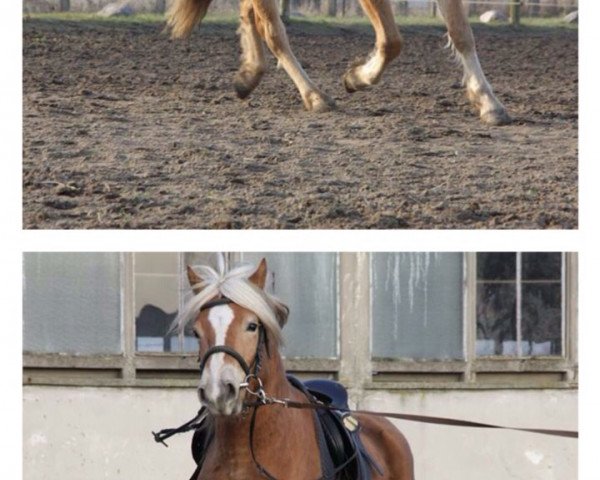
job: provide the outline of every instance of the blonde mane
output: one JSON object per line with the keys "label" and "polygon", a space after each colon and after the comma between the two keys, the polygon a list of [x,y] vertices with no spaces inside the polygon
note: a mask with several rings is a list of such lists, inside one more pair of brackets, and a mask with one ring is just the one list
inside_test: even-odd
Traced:
{"label": "blonde mane", "polygon": [[195,320],[202,306],[216,297],[221,296],[228,298],[240,306],[255,313],[267,331],[271,334],[271,338],[278,344],[282,344],[282,328],[287,320],[288,308],[276,298],[258,287],[248,279],[257,269],[257,265],[245,264],[236,267],[226,272],[224,258],[221,254],[217,256],[217,270],[205,265],[194,267],[194,271],[202,281],[191,286],[194,293],[186,303],[173,322],[171,329],[181,332],[189,322]]}

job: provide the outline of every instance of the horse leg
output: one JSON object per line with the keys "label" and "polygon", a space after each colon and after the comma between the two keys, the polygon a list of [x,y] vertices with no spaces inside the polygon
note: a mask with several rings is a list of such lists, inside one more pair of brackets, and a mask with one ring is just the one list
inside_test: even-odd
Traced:
{"label": "horse leg", "polygon": [[383,471],[383,477],[376,477],[384,480],[414,480],[414,463],[412,453],[408,442],[402,433],[388,420],[384,418],[366,415],[356,415],[361,427],[361,438],[367,450],[371,456]]}
{"label": "horse leg", "polygon": [[328,111],[334,106],[334,102],[328,97],[317,89],[301,66],[291,50],[285,28],[279,14],[276,0],[252,0],[257,30],[266,43],[268,47],[277,59],[279,63],[292,79],[299,91],[303,100],[305,108],[310,111]]}
{"label": "horse leg", "polygon": [[389,0],[360,0],[361,6],[369,18],[374,28],[376,36],[375,49],[367,59],[351,67],[344,75],[343,82],[345,87],[348,92],[364,89],[378,82],[387,64],[399,55],[402,47],[402,39],[394,20],[392,8]]}
{"label": "horse leg", "polygon": [[438,0],[438,5],[447,25],[450,41],[456,50],[464,69],[464,82],[469,100],[479,112],[481,120],[491,125],[501,125],[510,123],[511,119],[502,103],[496,98],[482,70],[476,50],[474,36],[461,0]]}
{"label": "horse leg", "polygon": [[195,25],[203,19],[212,0],[174,0],[166,14],[167,18],[167,27],[170,29],[172,38],[184,38],[189,36]]}
{"label": "horse leg", "polygon": [[241,21],[239,30],[242,52],[240,68],[236,74],[234,81],[234,88],[239,98],[246,98],[256,87],[259,83],[265,71],[265,65],[266,65],[262,41],[256,27],[255,15],[253,9],[252,0],[242,0],[240,5],[241,15],[240,14]]}

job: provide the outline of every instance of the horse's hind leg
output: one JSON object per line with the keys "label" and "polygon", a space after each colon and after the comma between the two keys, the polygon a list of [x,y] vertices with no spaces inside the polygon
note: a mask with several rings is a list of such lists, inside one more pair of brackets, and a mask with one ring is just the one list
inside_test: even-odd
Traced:
{"label": "horse's hind leg", "polygon": [[173,0],[167,12],[167,27],[170,29],[172,38],[184,38],[189,36],[195,25],[203,19],[212,0]]}
{"label": "horse's hind leg", "polygon": [[392,9],[389,0],[360,0],[363,9],[369,18],[374,28],[376,36],[375,48],[367,60],[353,66],[345,73],[343,81],[347,91],[352,92],[365,88],[378,82],[387,64],[400,54],[402,43],[402,39],[395,23]]}
{"label": "horse's hind leg", "polygon": [[240,39],[242,51],[241,64],[234,80],[234,88],[239,98],[246,98],[255,88],[259,83],[265,71],[265,59],[262,41],[256,27],[256,22],[253,7],[252,0],[242,0],[240,5],[241,21],[239,29]]}
{"label": "horse's hind leg", "polygon": [[464,67],[464,80],[469,100],[479,112],[481,119],[486,123],[493,125],[500,125],[510,123],[511,119],[505,108],[495,96],[482,70],[476,50],[474,36],[461,0],[438,0],[439,7],[447,25],[449,37]]}
{"label": "horse's hind leg", "polygon": [[276,0],[252,0],[256,25],[258,32],[263,38],[269,48],[277,59],[279,63],[292,79],[301,94],[306,109],[310,111],[326,111],[333,107],[333,101],[317,89],[297,60],[291,50],[285,28],[279,14]]}

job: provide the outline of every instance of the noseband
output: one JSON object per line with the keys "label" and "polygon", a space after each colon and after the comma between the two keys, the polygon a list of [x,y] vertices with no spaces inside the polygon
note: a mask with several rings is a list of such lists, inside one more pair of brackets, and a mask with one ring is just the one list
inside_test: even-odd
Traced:
{"label": "noseband", "polygon": [[[253,365],[252,372],[250,367],[240,353],[226,345],[219,345],[209,348],[201,359],[199,369],[201,377],[208,360],[212,355],[219,353],[227,354],[235,359],[245,373],[245,382],[240,386],[247,386],[250,379],[254,378],[260,383],[258,375],[261,365],[261,353],[263,344],[268,355],[268,348],[265,330],[263,325],[259,322],[259,338],[256,351],[252,365]],[[204,310],[212,308],[221,305],[234,303],[231,299],[224,297],[213,300],[205,304],[200,308],[200,313]]]}

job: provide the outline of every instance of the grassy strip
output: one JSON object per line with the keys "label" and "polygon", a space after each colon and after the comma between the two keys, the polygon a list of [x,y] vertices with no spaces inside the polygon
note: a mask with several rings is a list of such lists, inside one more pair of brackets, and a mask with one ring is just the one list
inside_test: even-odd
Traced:
{"label": "grassy strip", "polygon": [[[91,13],[64,12],[60,13],[26,14],[25,19],[37,19],[51,21],[63,21],[114,24],[159,24],[165,21],[164,15],[151,13],[128,16],[120,16],[104,17]],[[319,28],[331,28],[370,25],[366,17],[353,16],[343,17],[311,16],[309,17],[292,17],[291,23]],[[524,17],[519,28],[557,28],[577,30],[577,24],[565,24],[561,18],[538,18]],[[396,16],[396,23],[400,26],[444,26],[443,21],[439,18],[424,15],[422,16]],[[234,25],[238,23],[239,16],[231,13],[210,14],[202,22],[206,24],[229,24]],[[486,24],[490,28],[505,28],[512,26],[506,23]],[[474,16],[470,22],[475,25],[484,25]]]}

